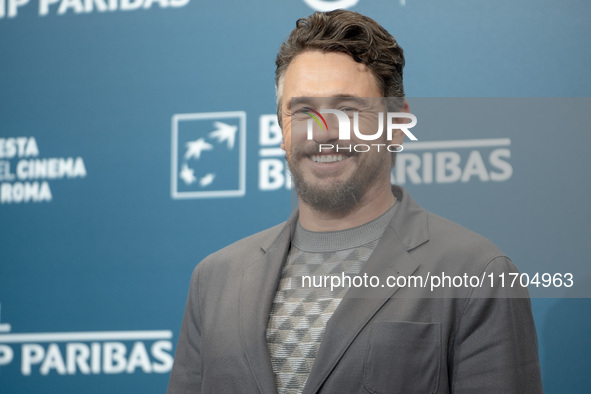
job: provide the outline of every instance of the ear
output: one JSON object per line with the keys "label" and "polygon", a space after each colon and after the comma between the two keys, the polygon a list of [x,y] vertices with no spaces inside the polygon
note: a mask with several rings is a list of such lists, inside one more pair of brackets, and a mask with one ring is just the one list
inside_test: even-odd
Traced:
{"label": "ear", "polygon": [[410,106],[407,100],[404,100],[404,104],[402,109],[401,112],[411,113],[410,108]]}
{"label": "ear", "polygon": [[285,146],[285,142],[283,138],[280,146],[281,149],[285,151],[286,150]]}
{"label": "ear", "polygon": [[[405,135],[403,131],[397,128],[394,132],[393,139],[392,137],[392,142],[396,144],[402,144],[405,137]],[[407,100],[404,100],[404,102],[403,106],[400,110],[400,112],[408,113],[412,113],[410,111],[410,106]],[[396,121],[400,123],[408,123],[408,119],[406,118],[396,118]]]}

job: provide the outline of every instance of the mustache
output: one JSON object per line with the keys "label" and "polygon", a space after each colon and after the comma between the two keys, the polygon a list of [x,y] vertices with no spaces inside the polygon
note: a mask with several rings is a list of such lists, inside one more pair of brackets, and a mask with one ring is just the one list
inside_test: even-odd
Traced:
{"label": "mustache", "polygon": [[[306,157],[322,153],[323,154],[341,154],[347,156],[355,156],[359,154],[359,153],[352,149],[350,141],[347,143],[342,142],[338,143],[338,142],[330,144],[320,144],[311,140],[309,143],[297,145],[297,146],[292,145],[292,155],[297,158]],[[331,144],[331,147],[326,146]]]}

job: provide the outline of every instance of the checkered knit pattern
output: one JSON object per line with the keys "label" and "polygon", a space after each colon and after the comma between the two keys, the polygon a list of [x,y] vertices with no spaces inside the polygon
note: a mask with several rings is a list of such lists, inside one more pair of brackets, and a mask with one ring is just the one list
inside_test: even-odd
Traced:
{"label": "checkered knit pattern", "polygon": [[302,392],[314,363],[328,321],[338,306],[348,289],[344,286],[331,291],[329,282],[328,287],[318,287],[318,282],[302,288],[302,276],[346,275],[356,275],[360,273],[364,262],[369,258],[385,228],[395,212],[395,205],[378,219],[357,228],[327,233],[314,233],[305,230],[298,225],[287,260],[283,268],[281,277],[270,314],[266,334],[273,369],[279,394],[294,394]]}

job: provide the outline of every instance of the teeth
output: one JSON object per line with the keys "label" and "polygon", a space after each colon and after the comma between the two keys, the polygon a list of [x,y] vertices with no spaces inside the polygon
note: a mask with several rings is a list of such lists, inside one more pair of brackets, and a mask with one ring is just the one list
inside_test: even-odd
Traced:
{"label": "teeth", "polygon": [[312,155],[311,157],[314,162],[321,163],[327,163],[338,162],[344,160],[346,157],[343,155],[337,154],[339,155]]}

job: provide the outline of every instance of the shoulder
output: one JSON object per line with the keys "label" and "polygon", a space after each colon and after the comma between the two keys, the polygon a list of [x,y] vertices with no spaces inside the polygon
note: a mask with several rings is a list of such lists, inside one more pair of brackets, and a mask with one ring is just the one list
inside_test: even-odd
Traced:
{"label": "shoulder", "polygon": [[466,273],[479,273],[492,266],[503,271],[516,271],[515,267],[511,261],[493,242],[477,233],[466,228],[459,224],[432,213],[427,213],[429,240],[424,246],[424,252],[438,257],[432,260],[437,262],[440,268]]}
{"label": "shoulder", "polygon": [[479,234],[457,223],[432,213],[427,212],[428,221],[428,225],[430,242],[438,243],[438,246],[446,246],[459,249],[467,253],[473,252],[484,253],[489,253],[495,255],[502,255],[503,253],[496,245],[486,238]]}
{"label": "shoulder", "polygon": [[194,277],[198,271],[200,275],[206,276],[211,275],[214,271],[223,274],[231,274],[233,270],[241,269],[262,257],[264,253],[265,248],[272,243],[286,226],[288,222],[283,222],[275,226],[241,239],[208,256],[197,265],[193,274]]}

